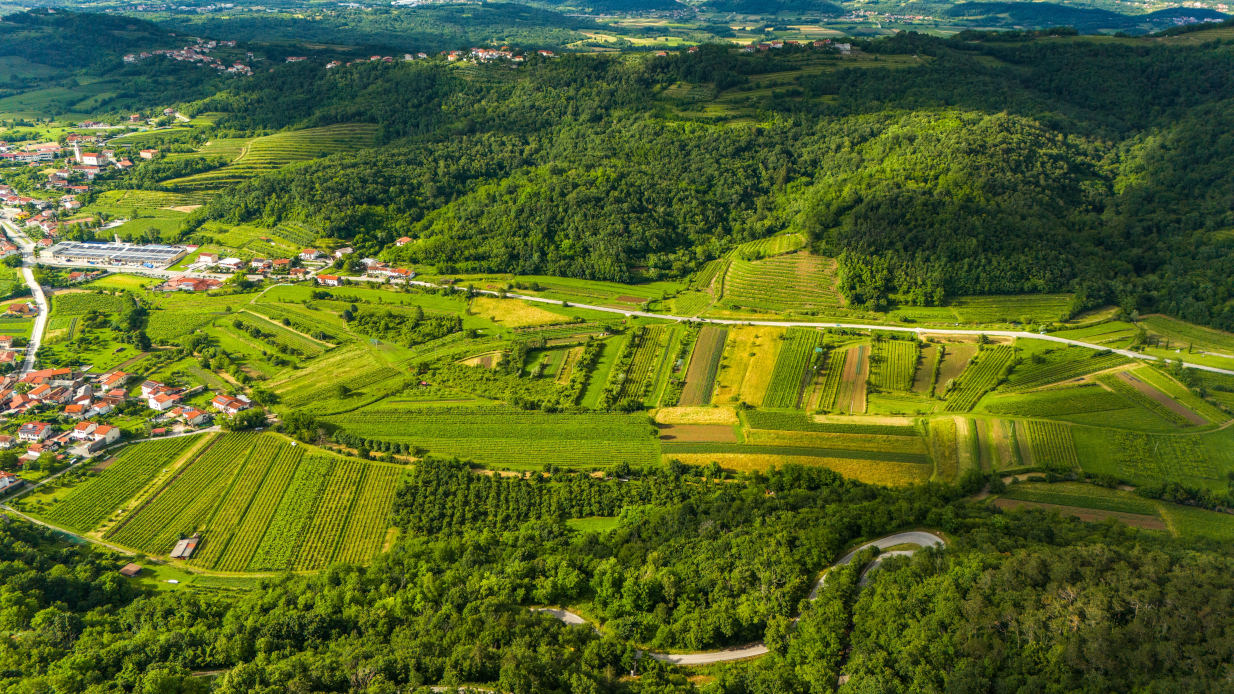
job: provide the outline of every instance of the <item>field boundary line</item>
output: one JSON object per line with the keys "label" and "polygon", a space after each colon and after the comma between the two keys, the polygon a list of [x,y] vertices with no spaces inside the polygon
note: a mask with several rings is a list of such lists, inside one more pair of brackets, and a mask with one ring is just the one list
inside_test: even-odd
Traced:
{"label": "field boundary line", "polygon": [[268,317],[245,308],[239,311],[259,318],[281,329],[294,333],[328,349],[333,349],[339,346],[312,337],[290,327],[277,322]]}

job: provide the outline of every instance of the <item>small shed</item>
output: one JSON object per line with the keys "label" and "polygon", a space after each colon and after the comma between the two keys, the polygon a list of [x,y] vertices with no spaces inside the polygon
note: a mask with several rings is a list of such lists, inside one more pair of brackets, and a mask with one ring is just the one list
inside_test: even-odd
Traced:
{"label": "small shed", "polygon": [[139,574],[142,568],[142,567],[134,563],[130,563],[121,568],[120,571],[121,575],[128,577],[133,577]]}
{"label": "small shed", "polygon": [[199,536],[195,535],[193,537],[180,540],[173,549],[170,556],[174,559],[188,559],[196,549],[200,540]]}

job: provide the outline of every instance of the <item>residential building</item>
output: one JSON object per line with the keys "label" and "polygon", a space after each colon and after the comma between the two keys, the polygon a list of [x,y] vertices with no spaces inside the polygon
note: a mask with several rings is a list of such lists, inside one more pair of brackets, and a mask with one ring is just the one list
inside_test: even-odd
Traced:
{"label": "residential building", "polygon": [[340,286],[341,282],[339,276],[329,275],[322,275],[320,274],[315,277],[320,285],[329,286]]}
{"label": "residential building", "polygon": [[396,240],[396,246],[402,247],[413,240],[409,237],[401,237]]}
{"label": "residential building", "polygon": [[151,409],[160,412],[170,410],[178,404],[181,398],[179,394],[160,393],[147,398],[147,406]]}
{"label": "residential building", "polygon": [[46,439],[53,431],[50,424],[39,422],[30,422],[21,425],[18,430],[18,438],[23,441],[37,442]]}
{"label": "residential building", "polygon": [[318,250],[311,248],[305,248],[300,252],[299,256],[301,260],[314,260],[318,258],[322,255]]}
{"label": "residential building", "polygon": [[10,472],[0,472],[0,494],[15,487],[23,485],[25,480]]}
{"label": "residential building", "polygon": [[211,406],[229,416],[232,416],[251,407],[250,401],[242,396],[234,398],[220,394],[211,400]]}

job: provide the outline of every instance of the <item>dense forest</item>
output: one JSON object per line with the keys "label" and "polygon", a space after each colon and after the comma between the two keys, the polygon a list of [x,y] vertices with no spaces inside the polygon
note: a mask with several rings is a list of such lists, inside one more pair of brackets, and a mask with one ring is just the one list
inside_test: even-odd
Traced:
{"label": "dense forest", "polygon": [[[480,474],[455,461],[426,459],[399,491],[396,512],[405,535],[370,568],[338,565],[315,575],[268,578],[242,592],[142,592],[115,573],[124,560],[102,549],[60,543],[40,528],[9,521],[0,531],[0,574],[6,603],[0,692],[206,692],[211,680],[191,676],[194,671],[220,671],[213,692],[407,692],[421,686],[475,683],[513,694],[687,692],[701,689],[711,694],[832,692],[842,671],[851,677],[844,691],[1222,691],[1231,654],[1226,629],[1234,568],[1221,547],[1178,542],[1113,524],[1086,524],[1030,511],[1006,512],[961,500],[981,479],[970,476],[964,488],[930,486],[893,490],[848,481],[825,469],[792,467],[723,481],[705,470],[678,465],[627,471],[625,481],[559,473],[501,478]],[[946,531],[948,547],[886,560],[863,589],[857,583],[862,561],[833,571],[816,601],[803,600],[818,572],[853,540],[922,525]],[[763,638],[772,652],[761,658],[709,668],[705,677],[637,655],[640,647],[710,648]],[[605,628],[572,627],[527,607],[545,604],[581,605]],[[620,514],[615,530],[573,531],[567,519],[599,511]]]}
{"label": "dense forest", "polygon": [[796,87],[752,100],[762,117],[749,128],[682,117],[664,89],[676,82],[739,92],[752,76],[771,72],[794,77],[793,56],[741,55],[719,46],[660,58],[578,56],[532,61],[516,80],[465,81],[440,63],[369,65],[328,73],[306,63],[258,75],[198,105],[231,113],[220,125],[247,131],[361,120],[380,124],[385,147],[262,176],[223,192],[190,221],[309,221],[340,237],[362,233],[386,243],[406,234],[420,241],[386,253],[390,260],[436,265],[441,271],[538,273],[611,280],[685,276],[736,244],[789,229],[809,233],[815,251],[840,259],[842,290],[857,305],[934,304],[959,294],[1078,291],[1090,305],[1110,302],[1224,328],[1234,327],[1232,238],[1223,231],[1234,226],[1230,99],[1234,97],[1234,47],[1221,44],[1182,46],[1119,43],[1000,41],[978,32],[960,42],[906,33],[859,47],[870,54],[918,56],[922,64],[909,69],[839,69],[800,75]]}

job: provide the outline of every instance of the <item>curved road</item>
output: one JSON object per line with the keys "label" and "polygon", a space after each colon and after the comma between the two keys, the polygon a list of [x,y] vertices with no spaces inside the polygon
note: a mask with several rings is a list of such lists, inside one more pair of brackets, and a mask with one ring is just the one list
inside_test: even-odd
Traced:
{"label": "curved road", "polygon": [[[1107,350],[1129,358],[1152,361],[1162,361],[1157,357],[1128,350],[1109,348],[1049,334],[1006,330],[985,330],[909,327],[889,325],[846,323],[827,323],[815,321],[771,321],[701,318],[660,314],[603,306],[569,303],[570,307],[617,314],[682,322],[692,322],[721,325],[751,325],[775,327],[803,327],[878,330],[912,333],[919,335],[931,334],[978,335],[1035,339],[1099,350]],[[530,301],[560,305],[568,302],[541,297],[507,293],[506,297]],[[1234,370],[1187,363],[1187,367],[1234,376]],[[435,284],[412,280],[410,284],[433,288],[441,288]],[[494,296],[501,296],[497,291],[476,289],[477,293]]]}
{"label": "curved road", "polygon": [[[647,653],[643,654],[660,661],[683,665],[702,665],[737,660],[764,655],[769,649],[761,642],[741,648],[712,652],[677,654]],[[946,543],[938,536],[922,531],[912,531],[896,534],[862,545],[846,554],[831,567],[850,564],[858,553],[871,547],[886,548],[901,544],[912,543],[925,547],[942,546]],[[558,608],[532,608],[533,611],[545,612],[567,624],[574,625],[588,624],[584,618],[567,610]],[[875,558],[862,574],[861,585],[865,585],[869,572],[886,558],[893,556],[905,556],[913,554],[916,550],[899,550]],[[816,600],[821,587],[826,583],[826,573],[816,583],[808,596],[808,600]]]}
{"label": "curved road", "polygon": [[3,225],[9,236],[22,250],[23,256],[22,275],[31,290],[35,302],[38,307],[38,311],[27,347],[25,359],[18,373],[23,375],[33,369],[36,357],[49,317],[50,308],[41,287],[35,279],[31,268],[35,263],[35,243],[9,221],[4,219]]}

